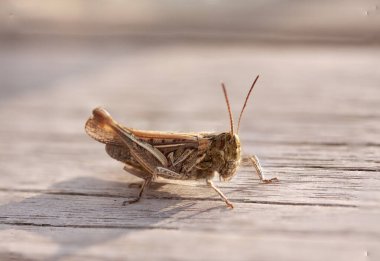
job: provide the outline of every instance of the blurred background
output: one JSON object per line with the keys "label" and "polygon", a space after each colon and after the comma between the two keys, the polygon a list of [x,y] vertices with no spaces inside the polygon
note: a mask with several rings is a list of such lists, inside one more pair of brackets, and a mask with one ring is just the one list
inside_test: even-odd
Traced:
{"label": "blurred background", "polygon": [[378,29],[379,15],[379,2],[375,0],[356,1],[352,0],[324,1],[280,1],[276,0],[266,1],[257,0],[251,1],[238,0],[233,2],[225,0],[187,1],[170,1],[166,0],[158,1],[121,1],[117,0],[105,1],[86,1],[82,0],[54,1],[8,1],[1,1],[1,31],[3,35],[44,35],[67,36],[139,36],[148,35],[196,38],[208,38],[219,37],[223,39],[237,39],[271,41],[292,41],[302,43],[312,42],[329,43],[374,43],[379,41]]}
{"label": "blurred background", "polygon": [[44,1],[2,0],[0,4],[0,84],[1,98],[30,89],[47,87],[50,82],[67,76],[85,72],[108,63],[118,56],[146,48],[150,49],[164,45],[209,45],[222,46],[251,45],[274,46],[275,50],[316,46],[333,46],[337,48],[344,46],[377,46],[380,42],[380,2],[376,0],[298,1],[261,0],[251,1],[240,0],[236,1],[221,0],[189,1],[150,1],[146,0],[136,1],[121,1],[117,0],[101,1],[68,0],[64,1]]}

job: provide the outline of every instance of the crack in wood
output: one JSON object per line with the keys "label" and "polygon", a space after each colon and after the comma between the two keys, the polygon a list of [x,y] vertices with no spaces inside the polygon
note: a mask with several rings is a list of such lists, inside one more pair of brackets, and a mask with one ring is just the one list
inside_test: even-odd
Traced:
{"label": "crack in wood", "polygon": [[106,229],[125,229],[146,230],[154,230],[158,229],[173,230],[178,230],[178,228],[176,227],[154,226],[147,226],[125,225],[72,225],[68,224],[64,225],[55,225],[47,223],[42,223],[22,222],[0,222],[0,225],[24,226],[45,227],[66,228],[85,228]]}
{"label": "crack in wood", "polygon": [[[359,206],[352,204],[326,203],[317,203],[295,202],[267,201],[257,200],[252,200],[231,198],[234,202],[239,203],[251,204],[274,205],[299,206],[305,206],[328,207],[351,208],[356,208]],[[127,199],[133,197],[125,197],[121,195],[117,195],[96,193],[73,192],[67,191],[49,191],[33,189],[14,189],[0,188],[0,192],[9,192],[32,193],[38,193],[52,195],[73,196],[94,197],[117,198]],[[203,198],[197,197],[170,197],[156,196],[146,195],[145,199],[166,200],[185,200],[192,201],[190,200],[219,202],[221,200],[218,198],[211,198],[207,197]]]}
{"label": "crack in wood", "polygon": [[[359,167],[361,168],[355,167],[357,168],[351,167],[353,168],[347,167],[337,167],[325,166],[317,165],[299,166],[293,166],[289,165],[285,167],[298,168],[315,169],[334,170],[338,170],[350,172],[379,172],[380,170],[380,168],[371,168]],[[276,166],[271,166],[274,167],[278,167]]]}

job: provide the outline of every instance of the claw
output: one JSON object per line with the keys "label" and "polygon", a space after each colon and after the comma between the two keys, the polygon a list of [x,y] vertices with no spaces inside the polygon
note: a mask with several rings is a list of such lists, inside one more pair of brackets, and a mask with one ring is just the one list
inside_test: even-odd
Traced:
{"label": "claw", "polygon": [[126,206],[128,204],[132,204],[137,202],[141,199],[139,198],[137,198],[132,200],[126,201],[125,200],[122,204],[122,206]]}
{"label": "claw", "polygon": [[279,179],[275,177],[276,178],[267,179],[263,179],[262,182],[266,184],[269,184],[279,182]]}
{"label": "claw", "polygon": [[227,207],[233,209],[234,207],[232,203],[228,201],[224,202],[226,203]]}

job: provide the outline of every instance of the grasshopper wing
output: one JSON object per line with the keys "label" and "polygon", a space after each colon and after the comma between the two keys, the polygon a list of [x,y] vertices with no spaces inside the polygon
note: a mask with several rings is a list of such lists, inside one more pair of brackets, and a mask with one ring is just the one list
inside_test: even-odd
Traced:
{"label": "grasshopper wing", "polygon": [[[195,150],[202,153],[209,146],[210,138],[210,134],[206,133],[180,133],[170,132],[146,131],[138,130],[119,125],[123,129],[131,133],[139,140],[144,143],[157,149],[166,156],[171,153],[178,154],[188,149]],[[85,130],[88,135],[99,142],[106,144],[106,151],[114,159],[124,162],[128,162],[135,161],[132,156],[129,150],[118,133],[113,129],[93,115],[88,120],[85,125]]]}
{"label": "grasshopper wing", "polygon": [[[125,130],[132,133],[136,137],[141,140],[146,142],[153,146],[158,145],[166,145],[182,143],[197,144],[203,135],[196,133],[178,133],[170,132],[150,131],[146,131],[129,128],[122,126],[121,127]],[[102,143],[106,144],[110,144],[122,146],[125,146],[120,137],[114,130],[100,121],[96,117],[92,116],[87,120],[85,126],[85,130],[88,135],[94,139]]]}
{"label": "grasshopper wing", "polygon": [[88,135],[97,141],[98,141],[105,144],[111,144],[123,146],[123,143],[119,137],[114,130],[105,125],[100,122],[93,116],[91,116],[87,121],[85,125],[85,130]]}

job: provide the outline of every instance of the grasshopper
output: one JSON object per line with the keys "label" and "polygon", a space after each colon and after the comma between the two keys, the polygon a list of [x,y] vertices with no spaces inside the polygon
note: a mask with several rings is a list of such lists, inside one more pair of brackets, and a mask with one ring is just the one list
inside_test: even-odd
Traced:
{"label": "grasshopper", "polygon": [[[241,162],[241,149],[240,140],[238,135],[241,119],[251,93],[259,77],[257,76],[248,92],[238,120],[238,126],[235,133],[233,118],[225,85],[221,83],[226,102],[230,121],[230,132],[214,133],[201,132],[197,133],[184,133],[145,131],[125,127],[114,120],[106,110],[102,108],[93,109],[93,114],[85,124],[85,130],[89,136],[105,145],[106,152],[113,158],[124,163],[124,170],[144,180],[142,184],[137,198],[129,201],[124,201],[123,204],[139,202],[145,189],[159,177],[178,180],[205,180],[207,185],[215,190],[229,207],[233,209],[233,205],[228,199],[211,181],[217,173],[222,181],[230,181],[235,174]],[[267,179],[263,178],[263,170],[256,155],[247,157],[254,167],[261,181],[268,184],[279,180],[277,178]]]}

